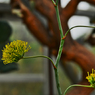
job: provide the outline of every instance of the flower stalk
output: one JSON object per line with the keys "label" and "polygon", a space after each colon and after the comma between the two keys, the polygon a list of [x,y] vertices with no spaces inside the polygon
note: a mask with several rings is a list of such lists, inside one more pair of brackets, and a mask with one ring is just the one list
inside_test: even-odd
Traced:
{"label": "flower stalk", "polygon": [[63,95],[66,95],[67,92],[70,88],[78,86],[83,87],[87,87],[92,88],[92,86],[90,85],[82,85],[76,84],[74,85],[70,85],[65,91]]}
{"label": "flower stalk", "polygon": [[78,26],[74,26],[69,29],[68,30],[65,34],[64,37],[66,37],[68,33],[69,33],[71,29],[79,27],[84,27],[91,28],[95,28],[95,26],[90,26],[80,25],[76,25]]}
{"label": "flower stalk", "polygon": [[50,60],[54,68],[57,69],[55,65],[54,64],[54,63],[51,58],[48,57],[43,55],[39,55],[35,56],[31,56],[23,57],[23,59],[36,58],[41,57],[46,58]]}

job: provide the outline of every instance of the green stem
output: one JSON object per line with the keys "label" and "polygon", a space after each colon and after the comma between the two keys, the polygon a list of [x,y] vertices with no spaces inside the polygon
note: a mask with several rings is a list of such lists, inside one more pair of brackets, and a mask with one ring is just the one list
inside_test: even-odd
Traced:
{"label": "green stem", "polygon": [[64,40],[62,40],[63,36],[63,32],[60,19],[58,6],[55,6],[56,13],[58,22],[60,32],[61,38],[60,46],[59,49],[56,61],[56,65],[55,63],[56,67],[58,67],[58,63],[59,63],[62,51],[64,42]]}
{"label": "green stem", "polygon": [[59,95],[62,95],[62,93],[59,81],[58,68],[58,66],[62,52],[64,41],[63,39],[62,41],[63,36],[63,32],[62,28],[59,14],[58,3],[57,4],[58,0],[57,0],[56,3],[57,6],[55,6],[56,13],[59,27],[60,32],[61,36],[60,46],[59,49],[58,54],[56,60],[55,67],[56,65],[57,69],[55,69],[55,76],[57,88]]}
{"label": "green stem", "polygon": [[90,87],[91,88],[93,86],[89,85],[84,85],[74,84],[76,85],[71,85],[65,90],[64,95],[66,95],[66,92],[72,87],[78,86],[83,87]]}
{"label": "green stem", "polygon": [[55,76],[56,82],[58,93],[60,95],[62,95],[62,93],[59,80],[58,69],[54,69],[55,71]]}
{"label": "green stem", "polygon": [[64,42],[64,40],[61,40],[61,41],[58,53],[56,61],[56,65],[55,65],[57,68],[56,70],[55,68],[55,73],[56,83],[59,95],[62,95],[62,92],[60,86],[59,79],[58,70],[58,63],[59,63],[62,51]]}
{"label": "green stem", "polygon": [[55,7],[56,5],[56,4],[54,0],[52,0],[53,3]]}
{"label": "green stem", "polygon": [[56,4],[58,7],[58,1],[60,0],[56,0]]}
{"label": "green stem", "polygon": [[56,0],[56,2],[53,0],[52,1],[54,5],[54,6],[58,6],[58,1],[60,0]]}
{"label": "green stem", "polygon": [[41,57],[46,58],[50,60],[54,68],[57,69],[55,65],[54,64],[54,63],[51,58],[48,57],[43,55],[36,55],[38,56],[33,56],[23,57],[23,59],[34,58],[36,58]]}
{"label": "green stem", "polygon": [[58,24],[60,32],[61,38],[63,37],[63,31],[60,18],[59,13],[59,11],[58,6],[55,6],[56,13]]}
{"label": "green stem", "polygon": [[60,45],[57,57],[56,61],[56,65],[55,63],[56,67],[58,67],[58,63],[59,63],[62,51],[64,42],[64,40],[62,40],[63,36],[63,32],[60,19],[58,6],[55,6],[56,13],[58,22],[60,32],[61,38]]}
{"label": "green stem", "polygon": [[78,26],[74,26],[69,29],[65,34],[66,37],[69,31],[70,32],[71,29],[78,27],[86,27],[91,28],[95,28],[95,26],[90,26],[80,25],[76,25]]}

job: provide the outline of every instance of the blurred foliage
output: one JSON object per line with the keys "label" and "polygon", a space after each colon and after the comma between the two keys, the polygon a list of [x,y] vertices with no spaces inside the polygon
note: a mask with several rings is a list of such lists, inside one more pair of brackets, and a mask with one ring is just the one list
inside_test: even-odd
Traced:
{"label": "blurred foliage", "polygon": [[60,65],[59,68],[59,77],[60,85],[63,93],[65,90],[71,83],[70,79],[67,77],[62,67]]}
{"label": "blurred foliage", "polygon": [[42,89],[43,84],[41,83],[29,83],[25,82],[27,83],[0,83],[0,95],[43,95],[43,87]]}
{"label": "blurred foliage", "polygon": [[5,21],[0,21],[0,43],[6,43],[4,42],[8,41],[9,38],[12,32],[12,29],[10,25]]}
{"label": "blurred foliage", "polygon": [[[4,21],[0,21],[0,59],[2,56],[2,50],[4,46],[8,41],[9,43],[9,37],[11,36],[12,30],[11,26],[7,23],[9,22]],[[18,69],[18,65],[16,63],[4,65],[2,60],[0,60],[0,73],[11,72],[9,71],[17,70]]]}

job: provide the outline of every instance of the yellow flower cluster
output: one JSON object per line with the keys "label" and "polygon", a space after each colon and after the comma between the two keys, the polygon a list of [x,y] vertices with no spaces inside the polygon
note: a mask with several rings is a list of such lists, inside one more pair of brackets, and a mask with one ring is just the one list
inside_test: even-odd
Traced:
{"label": "yellow flower cluster", "polygon": [[23,58],[25,52],[27,52],[31,47],[26,45],[29,43],[24,41],[18,40],[16,41],[14,41],[9,44],[8,42],[7,46],[6,44],[4,49],[3,47],[2,54],[2,59],[4,64],[12,63],[13,62],[17,62],[22,58]]}
{"label": "yellow flower cluster", "polygon": [[86,78],[93,88],[95,88],[95,70],[93,69],[92,68],[92,73],[90,75],[88,71],[88,76]]}

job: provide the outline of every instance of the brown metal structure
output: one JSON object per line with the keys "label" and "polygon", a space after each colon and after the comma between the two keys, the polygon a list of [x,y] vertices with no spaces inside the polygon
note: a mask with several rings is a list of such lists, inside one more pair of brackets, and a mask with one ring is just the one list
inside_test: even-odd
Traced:
{"label": "brown metal structure", "polygon": [[[57,21],[56,16],[54,5],[52,4],[51,0],[32,0],[34,1],[36,10],[42,14],[47,19],[48,23],[48,28],[46,28],[43,24],[23,3],[19,0],[11,0],[12,9],[20,7],[18,8],[21,10],[22,16],[21,18],[31,33],[31,34],[35,36],[39,42],[43,45],[46,45],[51,51],[51,55],[57,56],[57,54],[60,42],[60,35]],[[84,47],[72,39],[70,31],[65,40],[65,42],[62,53],[61,60],[61,65],[65,66],[64,65],[64,62],[67,61],[73,61],[77,63],[82,69],[83,73],[83,78],[81,82],[81,84],[88,84],[87,80],[85,78],[87,74],[87,72],[91,72],[92,68],[95,69],[95,58],[94,54],[93,54],[88,50]],[[69,18],[73,16],[76,10],[79,3],[79,2],[84,1],[89,3],[95,5],[95,0],[70,0],[70,1],[65,8],[61,8],[59,3],[60,16],[63,30],[64,34],[69,29],[68,24],[67,25]],[[67,95],[89,95],[92,91],[94,89],[90,88],[88,88],[76,87],[72,89]]]}

